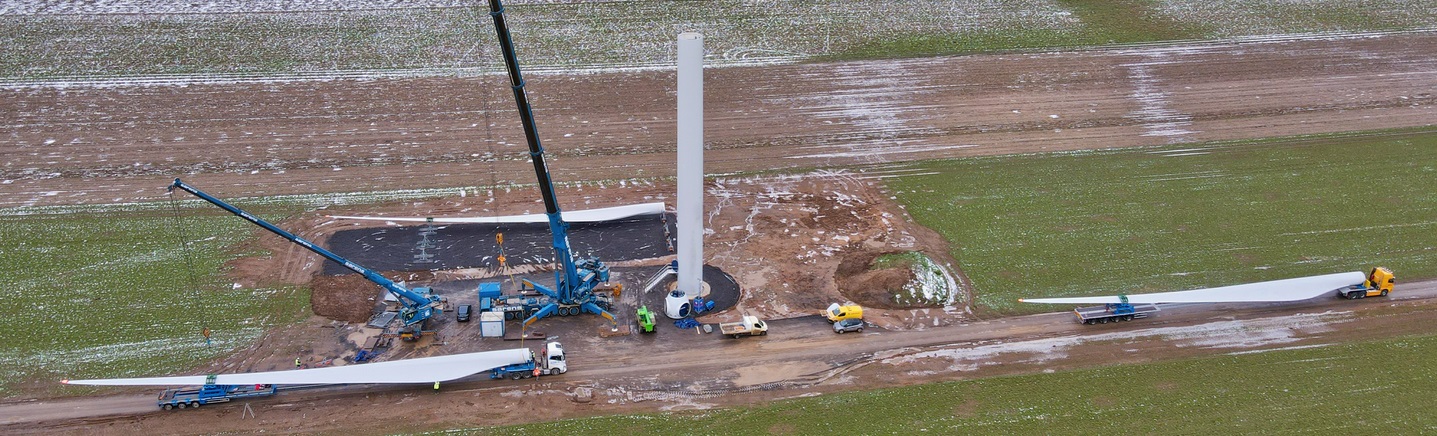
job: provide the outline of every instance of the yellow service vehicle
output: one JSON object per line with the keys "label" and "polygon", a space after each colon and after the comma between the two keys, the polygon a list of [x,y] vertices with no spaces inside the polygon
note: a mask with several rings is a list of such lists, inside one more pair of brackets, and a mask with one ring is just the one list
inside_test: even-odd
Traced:
{"label": "yellow service vehicle", "polygon": [[1375,296],[1387,296],[1391,291],[1395,283],[1395,277],[1391,270],[1385,267],[1377,267],[1372,269],[1367,278],[1362,284],[1339,289],[1337,291],[1338,298],[1356,299]]}
{"label": "yellow service vehicle", "polygon": [[854,304],[842,305],[835,303],[828,307],[828,309],[822,312],[825,318],[831,322],[835,322],[846,319],[863,319],[863,310],[861,306]]}

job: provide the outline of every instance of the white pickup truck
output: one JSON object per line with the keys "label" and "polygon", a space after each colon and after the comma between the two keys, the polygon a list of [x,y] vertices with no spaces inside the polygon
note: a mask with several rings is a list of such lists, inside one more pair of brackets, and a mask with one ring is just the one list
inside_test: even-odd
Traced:
{"label": "white pickup truck", "polygon": [[720,331],[731,338],[736,338],[746,336],[761,336],[767,334],[767,326],[765,322],[753,316],[745,315],[739,322],[723,323],[719,324]]}

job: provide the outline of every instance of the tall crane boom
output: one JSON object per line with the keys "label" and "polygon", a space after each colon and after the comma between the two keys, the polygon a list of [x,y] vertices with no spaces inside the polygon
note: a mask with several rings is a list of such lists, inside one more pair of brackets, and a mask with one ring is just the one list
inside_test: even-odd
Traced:
{"label": "tall crane boom", "polygon": [[504,18],[504,8],[500,0],[489,0],[490,9],[520,116],[542,197],[545,205],[557,258],[560,264],[560,270],[556,272],[556,289],[551,290],[529,282],[537,290],[558,301],[546,306],[525,320],[526,325],[555,312],[562,305],[579,305],[583,311],[601,315],[613,322],[613,316],[593,302],[592,289],[599,281],[608,281],[608,268],[596,259],[587,259],[577,266],[570,250],[567,235],[568,224],[564,222],[556,198],[552,181],[544,159],[544,151],[538,136],[536,123],[526,95],[525,86],[507,25]]}
{"label": "tall crane boom", "polygon": [[175,188],[179,188],[288,240],[360,274],[370,281],[380,286],[401,300],[404,307],[399,316],[406,326],[419,323],[431,317],[434,311],[441,303],[440,297],[432,295],[425,295],[412,291],[373,271],[350,261],[291,233],[277,227],[272,224],[189,185],[177,178],[167,189],[172,192]]}

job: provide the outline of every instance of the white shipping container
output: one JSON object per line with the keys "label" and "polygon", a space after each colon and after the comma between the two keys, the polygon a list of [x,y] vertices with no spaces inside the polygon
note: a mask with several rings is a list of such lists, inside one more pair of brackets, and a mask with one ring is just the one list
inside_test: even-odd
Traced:
{"label": "white shipping container", "polygon": [[482,312],[479,317],[481,332],[481,337],[503,337],[505,328],[503,312]]}

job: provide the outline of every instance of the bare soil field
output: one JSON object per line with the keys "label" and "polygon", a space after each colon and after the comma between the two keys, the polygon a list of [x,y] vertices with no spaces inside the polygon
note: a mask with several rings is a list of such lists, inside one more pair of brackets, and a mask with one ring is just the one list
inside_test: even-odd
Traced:
{"label": "bare soil field", "polygon": [[[427,387],[339,387],[288,393],[251,403],[257,416],[244,418],[240,404],[167,414],[155,409],[145,388],[95,398],[29,401],[0,405],[0,427],[7,433],[183,433],[201,425],[209,432],[370,433],[529,422],[604,414],[735,406],[803,395],[997,375],[1161,360],[1247,349],[1368,339],[1425,332],[1437,316],[1437,292],[1430,283],[1404,284],[1400,300],[1357,303],[1327,300],[1238,308],[1220,317],[1205,307],[1180,307],[1150,320],[1098,328],[1075,325],[1065,313],[990,320],[961,303],[946,307],[891,307],[870,292],[905,283],[902,271],[868,271],[868,262],[882,252],[919,251],[952,265],[947,241],[913,223],[883,190],[882,177],[900,174],[893,164],[920,159],[1154,145],[1421,126],[1437,123],[1437,33],[1409,33],[1380,36],[1193,44],[1082,51],[717,69],[706,72],[707,212],[706,258],[736,279],[745,293],[737,308],[702,320],[718,323],[745,311],[775,320],[769,337],[735,341],[671,328],[652,336],[596,334],[609,327],[594,317],[551,320],[572,356],[568,375],[526,382],[471,380],[448,384],[436,394]],[[533,178],[509,95],[501,77],[97,87],[36,87],[2,90],[7,136],[0,138],[0,208],[154,200],[175,175],[227,197],[526,184]],[[673,199],[673,72],[617,72],[608,74],[531,77],[529,89],[566,210]],[[351,286],[316,282],[317,258],[279,239],[256,238],[273,256],[238,261],[235,282],[308,284],[315,287],[315,310],[330,315],[269,333],[251,348],[199,371],[260,371],[290,366],[294,356],[343,357],[366,332],[327,311],[326,292]],[[327,214],[497,215],[540,211],[529,186],[428,201],[308,214],[282,225],[316,241],[356,224],[327,219]],[[861,335],[834,335],[814,311],[842,299],[869,304],[874,328]],[[491,347],[452,324],[447,339],[421,341],[384,358],[447,354]],[[1223,322],[1283,332],[1255,338]],[[415,281],[470,279],[442,271]],[[618,277],[631,288],[645,277]],[[1185,336],[1165,335],[1160,329],[1184,329]],[[657,266],[667,258],[625,266]],[[406,416],[404,423],[375,416]]]}

